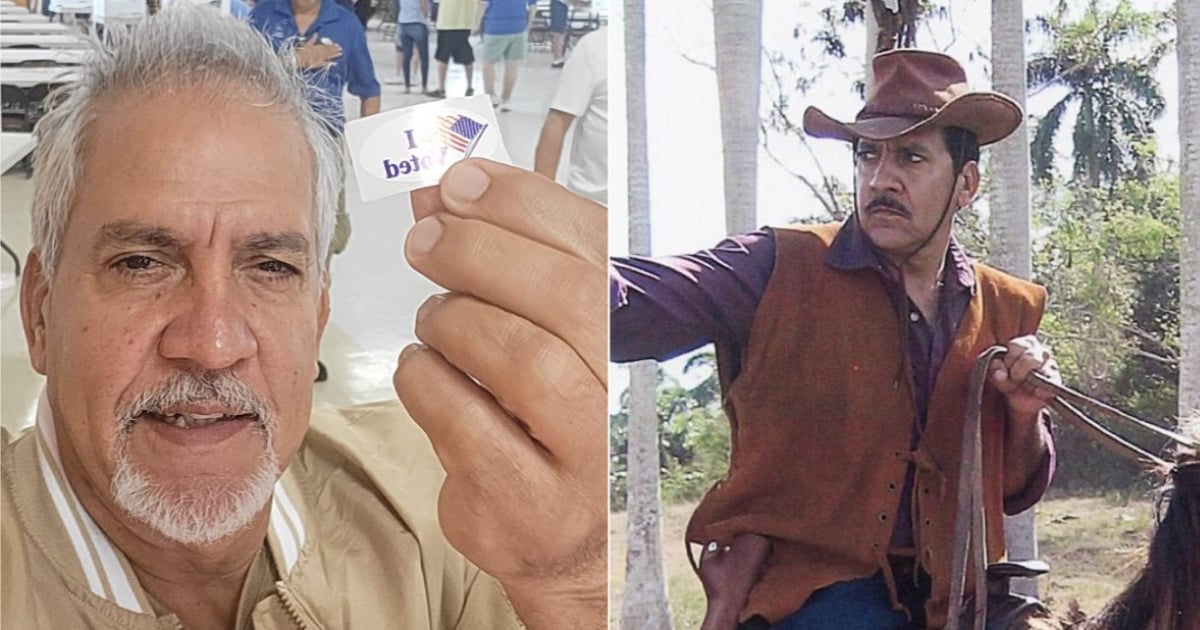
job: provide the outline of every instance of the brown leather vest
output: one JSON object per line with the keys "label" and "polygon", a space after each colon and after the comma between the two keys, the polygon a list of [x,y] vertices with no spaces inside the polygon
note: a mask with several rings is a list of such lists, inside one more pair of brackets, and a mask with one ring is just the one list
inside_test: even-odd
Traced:
{"label": "brown leather vest", "polygon": [[[687,529],[689,543],[729,542],[736,533],[753,532],[772,538],[773,546],[763,576],[752,591],[742,619],[759,613],[773,623],[799,609],[814,591],[836,582],[871,576],[881,569],[892,585],[887,553],[908,463],[916,463],[913,531],[922,565],[933,579],[933,591],[925,610],[931,626],[943,626],[947,610],[963,423],[970,372],[977,356],[989,346],[1037,331],[1045,300],[1044,289],[976,263],[976,289],[939,373],[929,403],[926,428],[916,450],[909,452],[914,409],[897,317],[879,275],[872,270],[840,271],[822,261],[840,225],[776,229],[776,265],[754,319],[744,356],[732,357],[728,348],[717,347],[719,364],[743,366],[735,378],[728,369],[721,372],[725,409],[732,428],[730,472],[700,503]],[[1002,512],[1005,405],[1002,395],[989,388],[983,402],[984,475],[990,562],[1004,554]]]}

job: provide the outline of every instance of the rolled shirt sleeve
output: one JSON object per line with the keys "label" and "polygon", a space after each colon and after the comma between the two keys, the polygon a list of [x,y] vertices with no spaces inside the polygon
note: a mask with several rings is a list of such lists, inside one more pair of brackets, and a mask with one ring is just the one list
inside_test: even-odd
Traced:
{"label": "rolled shirt sleeve", "polygon": [[588,39],[598,35],[593,33],[585,36],[576,47],[576,53],[569,56],[562,70],[557,88],[550,104],[550,109],[566,113],[576,117],[582,116],[587,110],[596,89],[596,78],[605,76],[604,72],[592,67],[593,54],[578,54],[581,48],[587,50],[593,45],[602,44],[602,42],[593,42]]}

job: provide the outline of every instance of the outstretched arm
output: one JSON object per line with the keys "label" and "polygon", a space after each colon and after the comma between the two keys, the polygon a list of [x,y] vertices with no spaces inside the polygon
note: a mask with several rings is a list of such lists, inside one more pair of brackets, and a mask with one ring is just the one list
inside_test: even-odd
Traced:
{"label": "outstretched arm", "polygon": [[621,362],[648,359],[666,360],[709,343],[723,340],[744,346],[757,307],[774,267],[775,243],[771,231],[758,231],[725,239],[713,248],[682,256],[655,258],[638,257],[614,258],[610,261],[610,337],[612,361]]}

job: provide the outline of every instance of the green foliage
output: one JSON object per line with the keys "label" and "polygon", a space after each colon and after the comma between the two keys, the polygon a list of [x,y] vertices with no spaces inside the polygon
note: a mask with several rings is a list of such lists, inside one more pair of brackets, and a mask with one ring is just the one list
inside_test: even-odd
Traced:
{"label": "green foliage", "polygon": [[[659,450],[663,500],[669,503],[696,500],[727,472],[729,452],[729,425],[720,407],[720,391],[715,372],[715,356],[710,351],[694,354],[685,367],[685,373],[696,369],[709,370],[709,376],[691,388],[685,388],[659,371],[657,410],[660,425]],[[624,510],[626,504],[628,460],[628,390],[622,396],[620,410],[610,416],[610,511]]]}
{"label": "green foliage", "polygon": [[1104,11],[1095,0],[1090,0],[1081,16],[1071,21],[1066,1],[1060,0],[1047,16],[1035,17],[1029,24],[1046,35],[1048,43],[1044,50],[1033,55],[1027,63],[1027,81],[1032,93],[1050,87],[1066,88],[1066,94],[1052,106],[1038,124],[1031,145],[1033,175],[1039,183],[1048,183],[1054,175],[1054,140],[1069,109],[1075,104],[1076,117],[1073,131],[1073,166],[1071,179],[1094,188],[1114,186],[1125,177],[1144,179],[1152,172],[1155,154],[1152,123],[1164,113],[1166,101],[1154,75],[1161,59],[1173,46],[1170,36],[1172,22],[1168,13],[1136,10],[1130,0],[1121,0],[1112,10]]}
{"label": "green foliage", "polygon": [[[1039,334],[1053,346],[1066,383],[1146,419],[1159,419],[1169,427],[1177,404],[1179,341],[1179,197],[1177,173],[1164,173],[1143,182],[1128,178],[1116,183],[1109,192],[1074,184],[1059,193],[1041,190],[1035,215],[1039,237],[1035,253],[1036,280],[1048,288],[1049,301]],[[1055,485],[1067,489],[1121,489],[1140,477],[1136,468],[1105,452],[1071,427],[1058,428],[1059,470]],[[1163,444],[1142,434],[1130,434],[1131,438],[1155,451]]]}

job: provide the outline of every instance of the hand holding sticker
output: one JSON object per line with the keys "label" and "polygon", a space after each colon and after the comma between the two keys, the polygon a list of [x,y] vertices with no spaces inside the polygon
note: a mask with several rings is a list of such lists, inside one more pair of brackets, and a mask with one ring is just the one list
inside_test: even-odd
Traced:
{"label": "hand holding sticker", "polygon": [[476,565],[499,580],[527,628],[604,628],[607,597],[607,331],[606,210],[539,175],[486,160],[472,159],[449,168],[440,186],[412,193],[416,225],[406,241],[405,254],[414,268],[451,292],[428,300],[418,312],[416,332],[421,344],[404,349],[394,377],[395,389],[412,417],[426,431],[447,473],[439,499],[440,522],[448,540]]}

